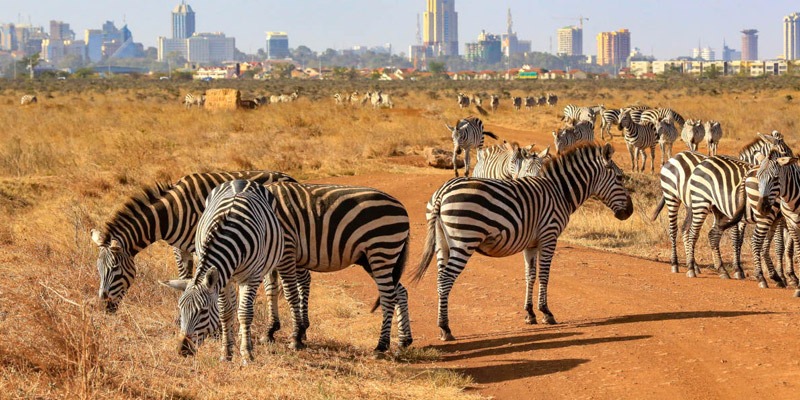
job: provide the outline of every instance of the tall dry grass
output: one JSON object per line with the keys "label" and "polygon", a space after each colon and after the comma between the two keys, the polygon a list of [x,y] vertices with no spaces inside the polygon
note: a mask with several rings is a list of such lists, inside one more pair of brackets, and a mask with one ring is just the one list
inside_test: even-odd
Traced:
{"label": "tall dry grass", "polygon": [[[85,398],[206,398],[231,396],[294,398],[464,398],[471,379],[448,370],[421,368],[413,363],[438,359],[436,351],[416,348],[397,356],[396,360],[375,360],[370,357],[379,317],[365,312],[366,307],[347,295],[345,284],[315,287],[315,305],[311,310],[315,344],[309,351],[291,352],[280,346],[257,346],[255,363],[241,370],[236,363],[220,363],[217,342],[202,347],[198,356],[187,360],[177,355],[177,331],[172,323],[176,310],[176,295],[152,283],[175,275],[173,261],[166,246],[158,244],[137,255],[138,277],[117,315],[107,316],[96,306],[96,251],[87,234],[140,186],[203,170],[278,169],[300,179],[385,172],[424,174],[431,170],[395,161],[395,156],[418,156],[424,146],[450,147],[450,137],[442,124],[466,116],[455,104],[456,88],[439,85],[393,89],[394,110],[334,106],[328,92],[337,88],[308,89],[298,101],[249,112],[205,112],[180,106],[181,94],[198,90],[142,82],[139,86],[114,88],[113,83],[101,82],[83,87],[45,88],[36,107],[17,107],[18,97],[28,90],[3,90],[0,102],[0,196],[0,388],[4,397]],[[754,100],[752,93],[710,95],[684,88],[658,92],[651,89],[585,87],[579,83],[554,88],[493,86],[474,90],[520,96],[553,90],[559,94],[561,107],[514,112],[505,98],[498,113],[484,116],[485,122],[504,131],[504,138],[542,146],[551,143],[550,131],[558,125],[557,117],[564,104],[605,104],[608,108],[637,102],[674,108],[688,118],[718,119],[726,132],[720,150],[731,154],[757,131],[781,130],[795,146],[794,121],[798,106],[785,100],[786,90],[760,91]],[[646,219],[659,194],[657,177],[647,174],[629,174],[636,212],[630,220],[619,224],[601,204],[592,201],[574,215],[563,240],[650,257],[668,257],[665,214],[655,224]],[[616,160],[628,171],[627,154],[618,137]],[[263,333],[266,318],[261,304],[253,330]]]}

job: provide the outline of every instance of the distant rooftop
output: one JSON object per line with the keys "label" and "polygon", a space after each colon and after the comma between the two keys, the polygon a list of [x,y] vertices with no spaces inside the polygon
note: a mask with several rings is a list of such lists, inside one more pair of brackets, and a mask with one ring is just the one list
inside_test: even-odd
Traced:
{"label": "distant rooftop", "polygon": [[183,1],[178,5],[174,8],[173,13],[193,13],[193,11],[191,7],[184,1]]}

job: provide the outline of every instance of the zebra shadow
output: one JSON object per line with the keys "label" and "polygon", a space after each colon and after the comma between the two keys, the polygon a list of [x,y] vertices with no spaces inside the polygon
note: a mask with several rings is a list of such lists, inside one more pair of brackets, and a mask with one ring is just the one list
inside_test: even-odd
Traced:
{"label": "zebra shadow", "polygon": [[652,335],[616,336],[612,337],[580,338],[565,340],[557,340],[582,335],[580,332],[561,332],[557,333],[540,333],[508,337],[502,337],[490,338],[466,342],[456,342],[430,346],[442,352],[442,361],[449,362],[484,357],[505,355],[514,353],[581,346],[648,339]]}
{"label": "zebra shadow", "polygon": [[687,311],[685,312],[667,312],[643,314],[635,314],[613,317],[601,320],[582,323],[572,324],[569,326],[578,328],[621,324],[660,321],[708,318],[729,318],[756,315],[764,315],[775,314],[775,312],[765,311]]}
{"label": "zebra shadow", "polygon": [[472,377],[475,383],[480,384],[490,384],[526,378],[541,376],[568,371],[590,361],[586,359],[537,360],[528,360],[516,359],[509,362],[489,366],[460,368],[453,368],[452,370]]}

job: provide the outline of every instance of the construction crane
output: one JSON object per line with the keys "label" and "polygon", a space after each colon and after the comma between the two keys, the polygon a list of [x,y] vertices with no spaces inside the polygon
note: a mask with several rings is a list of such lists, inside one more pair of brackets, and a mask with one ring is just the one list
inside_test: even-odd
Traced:
{"label": "construction crane", "polygon": [[575,18],[576,17],[566,18],[568,17],[562,18],[555,18],[553,19],[564,20],[573,20],[571,21],[578,20],[579,22],[579,26],[582,31],[583,27],[583,21],[586,20],[588,21],[590,19],[587,17],[583,17],[581,14],[579,17]]}

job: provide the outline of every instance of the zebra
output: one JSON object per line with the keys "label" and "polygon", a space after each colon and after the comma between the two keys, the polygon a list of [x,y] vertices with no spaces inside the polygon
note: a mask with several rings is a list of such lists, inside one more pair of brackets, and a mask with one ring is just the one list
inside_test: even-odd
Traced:
{"label": "zebra", "polygon": [[268,96],[264,95],[260,95],[262,96],[258,96],[253,99],[258,107],[263,106],[265,106],[269,104],[269,100]]}
{"label": "zebra", "polygon": [[20,101],[20,105],[27,105],[34,104],[38,102],[37,97],[34,95],[23,95]]}
{"label": "zebra", "polygon": [[603,146],[592,143],[578,146],[556,157],[544,166],[540,176],[509,180],[455,178],[447,182],[434,193],[427,205],[427,233],[422,259],[412,281],[420,281],[436,252],[438,268],[437,287],[439,295],[438,324],[441,331],[441,340],[455,340],[449,325],[448,312],[448,297],[455,281],[475,251],[486,256],[503,257],[523,252],[527,285],[525,302],[526,324],[536,324],[532,301],[532,290],[536,275],[536,259],[539,258],[539,283],[538,310],[544,314],[542,322],[555,325],[555,319],[547,304],[547,288],[551,262],[559,236],[566,226],[571,215],[590,197],[596,196],[613,211],[617,219],[625,220],[633,214],[633,205],[629,193],[623,185],[623,174],[612,159],[614,149],[609,143]]}
{"label": "zebra", "polygon": [[717,152],[717,147],[720,140],[722,136],[722,129],[719,122],[712,120],[708,120],[703,125],[705,132],[705,139],[707,143],[709,156],[714,156]]}
{"label": "zebra", "polygon": [[661,165],[664,165],[666,159],[672,158],[672,149],[674,141],[678,138],[678,133],[677,129],[674,125],[672,120],[667,117],[660,120],[655,121],[654,126],[657,137],[657,140],[661,150]]}
{"label": "zebra", "polygon": [[[305,347],[302,341],[308,326],[308,308],[310,281],[308,271],[333,272],[358,264],[370,274],[378,286],[379,300],[373,305],[373,311],[380,305],[383,315],[379,342],[374,351],[381,352],[389,349],[392,318],[394,311],[398,314],[399,345],[406,348],[413,342],[408,313],[407,291],[400,282],[407,257],[409,240],[409,218],[403,205],[392,196],[372,188],[336,185],[278,182],[265,186],[273,195],[272,208],[278,217],[285,235],[285,251],[276,269],[281,278],[285,295],[292,309],[295,330],[291,347],[297,349]],[[277,309],[276,272],[267,276],[266,289],[269,307],[268,339],[274,340],[273,334],[280,328]]]}
{"label": "zebra", "polygon": [[653,123],[667,118],[676,123],[680,125],[683,125],[685,121],[681,115],[669,108],[657,108],[653,109],[647,109],[642,111],[641,120]]}
{"label": "zebra", "polygon": [[348,95],[346,95],[344,96],[337,92],[333,96],[335,103],[338,106],[340,106],[344,104],[346,100],[349,101],[349,98],[347,99],[344,97]]}
{"label": "zebra", "polygon": [[145,189],[143,194],[131,197],[108,221],[102,229],[92,229],[91,234],[92,241],[98,246],[99,252],[97,263],[100,281],[99,288],[99,296],[107,312],[114,313],[135,278],[136,270],[134,258],[139,252],[158,240],[163,240],[172,246],[178,266],[180,280],[192,278],[192,259],[191,254],[195,249],[195,236],[196,222],[204,211],[206,198],[211,190],[222,182],[238,179],[246,179],[262,183],[278,181],[296,181],[289,176],[280,172],[264,171],[226,172],[198,173],[185,176],[173,184],[158,184],[154,187]]}
{"label": "zebra", "polygon": [[493,112],[496,112],[498,107],[499,107],[499,96],[493,94],[493,95],[490,96],[490,107]]}
{"label": "zebra", "polygon": [[531,96],[527,96],[524,100],[524,104],[526,108],[526,109],[530,110],[535,106],[537,105],[537,100],[536,98]]}
{"label": "zebra", "polygon": [[259,107],[259,103],[257,100],[253,99],[240,99],[238,103],[238,107],[245,109],[256,109]]}
{"label": "zebra", "polygon": [[[745,276],[741,266],[741,250],[744,226],[740,221],[757,225],[751,244],[753,248],[754,272],[760,286],[766,288],[767,284],[761,269],[762,262],[761,255],[767,255],[765,262],[771,277],[780,288],[786,285],[775,271],[763,246],[764,239],[772,229],[778,210],[773,208],[774,200],[778,195],[773,190],[771,201],[763,201],[754,206],[749,199],[758,197],[759,187],[774,188],[778,178],[776,174],[757,174],[758,166],[725,156],[708,157],[693,170],[687,182],[687,189],[683,201],[688,207],[683,240],[686,253],[687,277],[695,277],[697,269],[694,255],[696,243],[703,224],[708,214],[714,212],[714,223],[708,235],[716,269],[724,279],[730,277],[723,267],[719,246],[721,237],[725,230],[732,226],[731,237],[733,243],[735,276],[740,279]],[[753,185],[744,184],[746,179],[755,180]],[[725,224],[729,219],[736,222]],[[754,185],[756,195],[752,194]]]}
{"label": "zebra", "polygon": [[527,176],[536,176],[540,170],[544,160],[548,155],[549,151],[549,147],[539,154],[532,151],[533,146],[522,148],[516,143],[512,143],[504,142],[504,145],[497,145],[477,150],[477,162],[473,171],[473,177],[479,178],[502,179],[516,179]]}
{"label": "zebra", "polygon": [[686,144],[689,150],[693,151],[697,151],[698,145],[705,137],[705,133],[704,128],[700,120],[695,121],[691,119],[686,120],[681,132],[681,137],[682,141]]}
{"label": "zebra", "polygon": [[569,122],[588,121],[595,122],[597,113],[604,109],[604,105],[586,107],[582,107],[570,104],[563,109],[563,121],[569,123]]}
{"label": "zebra", "polygon": [[349,96],[349,101],[351,105],[359,105],[361,101],[359,97],[359,95],[358,91],[353,91]]}
{"label": "zebra", "polygon": [[191,108],[195,106],[198,107],[203,107],[205,102],[205,96],[189,93],[184,96],[184,104],[186,108]]}
{"label": "zebra", "polygon": [[388,94],[383,94],[380,90],[372,94],[371,102],[374,108],[386,107],[391,108],[394,106]]}
{"label": "zebra", "polygon": [[[205,209],[197,224],[195,239],[198,261],[197,269],[192,279],[167,281],[161,283],[184,292],[179,301],[182,340],[180,352],[184,356],[193,355],[206,336],[217,331],[222,321],[223,359],[230,361],[235,346],[234,331],[234,311],[238,314],[240,342],[240,352],[244,364],[252,360],[253,343],[251,333],[255,298],[266,273],[274,268],[282,257],[284,250],[284,234],[279,221],[271,206],[274,201],[272,194],[260,183],[246,180],[236,180],[222,183],[211,191],[205,202]],[[239,287],[238,308],[235,303],[234,283]]]}
{"label": "zebra", "polygon": [[473,148],[479,149],[483,147],[484,141],[484,136],[488,136],[497,140],[498,138],[494,133],[484,130],[483,122],[477,117],[472,116],[459,120],[453,128],[445,123],[445,125],[451,133],[454,147],[453,154],[453,167],[456,177],[458,177],[457,160],[457,156],[463,149],[465,153],[464,157],[465,161],[465,176],[469,178],[470,164],[470,150]]}
{"label": "zebra", "polygon": [[463,109],[470,106],[470,100],[468,96],[467,96],[462,93],[458,93],[457,98],[457,102],[460,108]]}
{"label": "zebra", "polygon": [[605,140],[606,132],[608,135],[610,140],[614,138],[611,132],[612,127],[618,124],[619,119],[620,111],[619,109],[607,109],[603,108],[600,114],[601,126],[601,139]]}
{"label": "zebra", "polygon": [[476,94],[473,94],[471,97],[471,102],[477,106],[477,107],[481,107],[482,105],[482,100],[480,96]]}
{"label": "zebra", "polygon": [[592,121],[580,121],[574,125],[566,127],[559,132],[553,131],[555,146],[557,154],[560,154],[570,147],[583,142],[594,142],[594,133]]}
{"label": "zebra", "polygon": [[552,107],[556,106],[558,102],[558,98],[556,94],[552,93],[547,93],[546,96],[547,97],[546,101],[547,105]]}
{"label": "zebra", "polygon": [[623,110],[620,115],[619,130],[623,130],[625,142],[631,157],[631,164],[634,171],[638,170],[639,155],[641,154],[642,158],[642,167],[640,171],[644,171],[646,165],[647,155],[645,150],[650,148],[651,164],[651,173],[654,173],[655,147],[658,140],[654,125],[647,123],[641,124],[633,121],[630,110]]}
{"label": "zebra", "polygon": [[521,109],[523,101],[522,97],[513,97],[512,99],[512,103],[515,110],[518,111]]}

